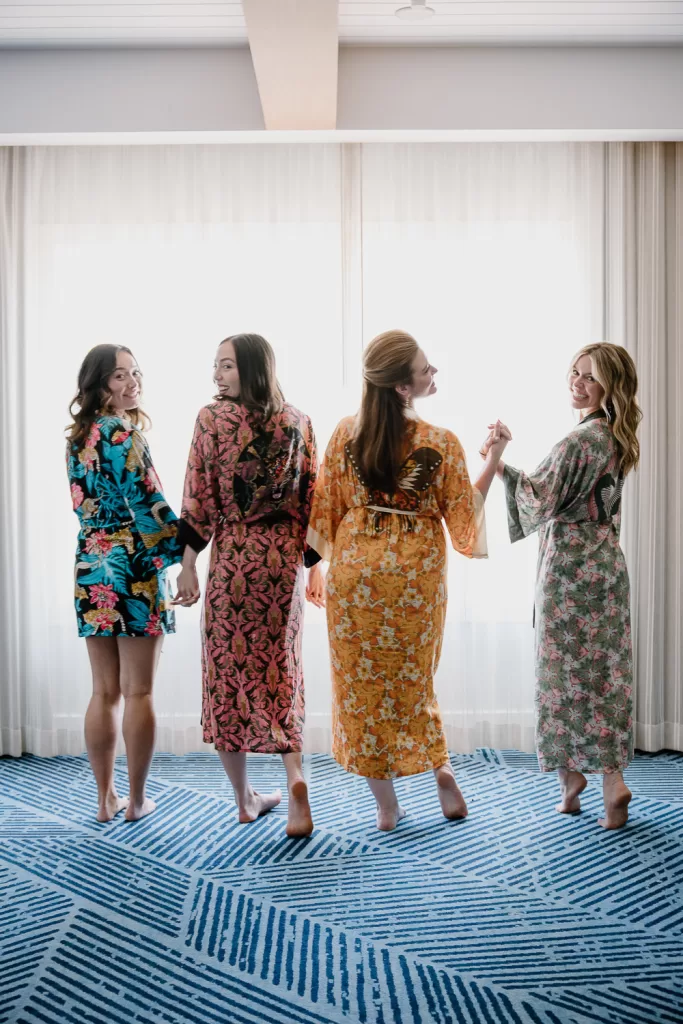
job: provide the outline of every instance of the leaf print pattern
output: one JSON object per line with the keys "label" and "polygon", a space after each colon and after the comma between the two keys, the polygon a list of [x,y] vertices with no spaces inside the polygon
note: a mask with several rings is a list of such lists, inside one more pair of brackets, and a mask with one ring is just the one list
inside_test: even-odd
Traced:
{"label": "leaf print pattern", "polygon": [[[355,466],[351,448],[354,420],[350,417],[338,425],[326,451],[313,502],[308,536],[310,545],[330,561],[327,583],[327,617],[333,685],[333,755],[346,770],[366,777],[389,778],[427,771],[448,761],[448,752],[433,680],[439,662],[446,612],[446,543],[441,519],[445,520],[454,548],[469,558],[486,556],[482,498],[470,483],[462,447],[454,434],[418,420],[414,426],[413,450],[399,472],[400,489],[391,495],[367,491]],[[370,505],[397,510],[377,513]]]}
{"label": "leaf print pattern", "polygon": [[221,400],[199,411],[187,467],[180,532],[197,551],[213,539],[202,617],[203,736],[220,750],[283,753],[303,749],[304,687],[301,653],[301,631],[303,622],[305,535],[317,469],[316,445],[309,418],[289,404],[267,424],[259,425],[241,405]]}
{"label": "leaf print pattern", "polygon": [[174,617],[166,569],[181,560],[183,549],[177,535],[177,519],[166,502],[143,435],[116,416],[103,416],[94,421],[82,449],[71,446],[66,453],[73,508],[80,521],[75,568],[75,601],[79,636],[141,636],[158,635],[174,631]]}
{"label": "leaf print pattern", "polygon": [[609,424],[600,416],[592,415],[566,436],[531,476],[506,465],[504,479],[511,541],[541,531],[535,604],[537,744],[540,767],[547,772],[561,767],[576,771],[605,773],[624,770],[633,756],[632,711],[632,663],[628,573],[619,541],[619,509],[623,478],[619,475],[617,449]]}

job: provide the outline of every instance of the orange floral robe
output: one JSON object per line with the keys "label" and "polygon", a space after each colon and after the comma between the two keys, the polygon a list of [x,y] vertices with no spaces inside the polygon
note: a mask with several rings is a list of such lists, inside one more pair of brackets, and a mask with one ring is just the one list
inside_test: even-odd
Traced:
{"label": "orange floral robe", "polygon": [[327,578],[327,614],[333,685],[333,756],[346,770],[365,777],[388,778],[421,773],[446,763],[448,751],[433,683],[443,638],[447,598],[447,554],[443,518],[455,549],[468,557],[487,557],[482,496],[470,483],[462,447],[454,433],[415,419],[410,454],[399,471],[399,490],[392,495],[368,491],[354,465],[350,446],[355,420],[349,417],[339,423],[328,446],[314,496],[307,539],[310,546],[331,563]]}

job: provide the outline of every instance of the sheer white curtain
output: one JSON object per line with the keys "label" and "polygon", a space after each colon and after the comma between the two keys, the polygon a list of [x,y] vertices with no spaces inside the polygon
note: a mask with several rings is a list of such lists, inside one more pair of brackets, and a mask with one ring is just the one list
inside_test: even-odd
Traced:
{"label": "sheer white curtain", "polygon": [[26,743],[23,725],[27,718],[24,682],[28,611],[23,586],[25,567],[22,552],[24,545],[24,510],[25,452],[22,433],[15,428],[25,418],[22,397],[24,375],[23,328],[23,237],[23,186],[25,178],[25,155],[23,150],[0,149],[0,427],[2,431],[0,471],[0,754],[20,755]]}
{"label": "sheer white curtain", "polygon": [[[363,149],[363,327],[366,338],[393,325],[414,333],[439,371],[437,395],[419,404],[422,417],[455,430],[466,450],[471,478],[477,478],[481,461],[477,453],[490,421],[500,416],[511,427],[514,439],[506,455],[511,464],[532,469],[574,422],[566,394],[566,370],[572,355],[581,345],[602,337],[603,146],[596,145],[364,145]],[[536,538],[510,546],[501,484],[495,481],[486,504],[490,560],[472,562],[450,553],[447,627],[437,686],[450,746],[462,752],[486,744],[534,750],[532,607],[537,550]]]}
{"label": "sheer white curtain", "polygon": [[683,393],[683,143],[614,143],[608,147],[607,179],[606,284],[607,336],[628,348],[637,363],[644,419],[641,429],[641,466],[626,483],[624,511],[624,545],[631,576],[635,674],[635,742],[642,749],[654,751],[664,748],[683,749],[683,407],[680,400]]}
{"label": "sheer white curtain", "polygon": [[[21,496],[20,512],[2,532],[11,578],[7,600],[20,619],[10,678],[24,705],[6,752],[73,753],[83,750],[83,717],[90,687],[86,645],[76,635],[72,598],[76,521],[67,499],[63,431],[80,361],[91,345],[101,342],[125,343],[133,350],[145,374],[145,405],[155,423],[148,439],[170,504],[179,510],[185,462],[197,409],[213,396],[212,366],[216,345],[227,334],[242,330],[262,332],[277,348],[279,375],[288,399],[309,412],[323,440],[355,397],[345,396],[342,373],[340,154],[334,146],[259,147],[39,148],[26,150],[22,208],[25,270],[21,330],[6,335],[16,363],[22,351],[28,368],[22,381],[7,362],[6,395],[20,383],[13,406],[3,405],[5,436],[17,445],[7,500]],[[160,748],[177,752],[201,748],[199,610],[179,611],[176,635],[166,639],[156,690]],[[311,713],[330,703],[325,640],[319,621],[307,635]]]}
{"label": "sheer white curtain", "polygon": [[[247,146],[26,149],[1,151],[2,421],[3,425],[2,504],[2,752],[71,753],[83,750],[82,726],[90,685],[85,645],[77,638],[71,597],[76,528],[65,477],[63,430],[79,364],[88,348],[100,341],[124,342],[135,352],[145,374],[145,404],[155,423],[149,441],[170,503],[177,509],[195,411],[212,395],[211,368],[216,342],[235,330],[258,330],[273,342],[286,395],[312,417],[322,449],[339,417],[358,408],[361,344],[392,325],[413,331],[439,369],[439,393],[419,409],[425,417],[453,428],[462,439],[476,475],[479,447],[489,416],[507,419],[515,433],[509,461],[531,467],[573,423],[565,400],[564,375],[568,358],[582,343],[602,336],[604,146],[564,145]],[[452,555],[448,628],[438,682],[450,743],[461,751],[486,743],[533,749],[533,635],[531,624],[536,541],[509,547],[500,486],[493,484],[488,511],[491,560],[472,564]],[[166,641],[157,687],[160,749],[178,752],[201,747],[198,609],[178,612],[178,633]],[[304,639],[308,749],[329,749],[330,687],[324,614],[308,606]]]}

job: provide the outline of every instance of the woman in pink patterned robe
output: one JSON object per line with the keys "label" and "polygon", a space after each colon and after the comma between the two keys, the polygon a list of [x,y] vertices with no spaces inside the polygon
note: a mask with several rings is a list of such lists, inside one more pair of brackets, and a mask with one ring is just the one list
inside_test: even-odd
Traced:
{"label": "woman in pink patterned robe", "polygon": [[245,752],[281,753],[288,775],[289,801],[287,835],[308,835],[313,828],[301,760],[304,705],[301,641],[304,601],[304,565],[318,561],[318,555],[306,548],[305,539],[317,468],[316,446],[310,418],[284,401],[275,373],[275,360],[270,344],[258,335],[236,335],[225,340],[219,347],[213,375],[221,395],[198,414],[186,473],[180,532],[187,548],[178,582],[178,602],[189,605],[200,597],[195,565],[197,554],[213,539],[202,618],[203,731],[205,742],[215,744],[234,789],[240,822],[251,822],[280,802],[280,793],[258,794],[248,784]]}

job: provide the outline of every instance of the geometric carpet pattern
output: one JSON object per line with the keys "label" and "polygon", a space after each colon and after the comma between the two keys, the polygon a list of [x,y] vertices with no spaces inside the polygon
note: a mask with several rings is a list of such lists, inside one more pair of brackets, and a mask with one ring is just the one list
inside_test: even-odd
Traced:
{"label": "geometric carpet pattern", "polygon": [[[607,832],[596,824],[602,809],[600,779],[590,778],[578,817],[556,815],[557,778],[539,772],[534,755],[486,749],[451,758],[471,813],[463,822],[443,821],[430,774],[397,781],[397,791],[409,814],[394,832],[382,835],[374,826],[373,802],[362,779],[348,775],[327,755],[307,755],[304,760],[316,828],[310,839],[293,841],[285,837],[286,803],[251,825],[239,826],[227,781],[216,754],[156,755],[147,791],[158,801],[157,813],[135,824],[94,822],[95,788],[86,759],[79,757],[0,759],[0,1021],[24,1024],[332,1024],[683,1024],[683,756],[638,755],[625,776],[634,792],[629,825],[620,832]],[[287,787],[279,758],[250,757],[250,775],[257,788]],[[126,792],[125,773],[118,767],[120,792]]]}

